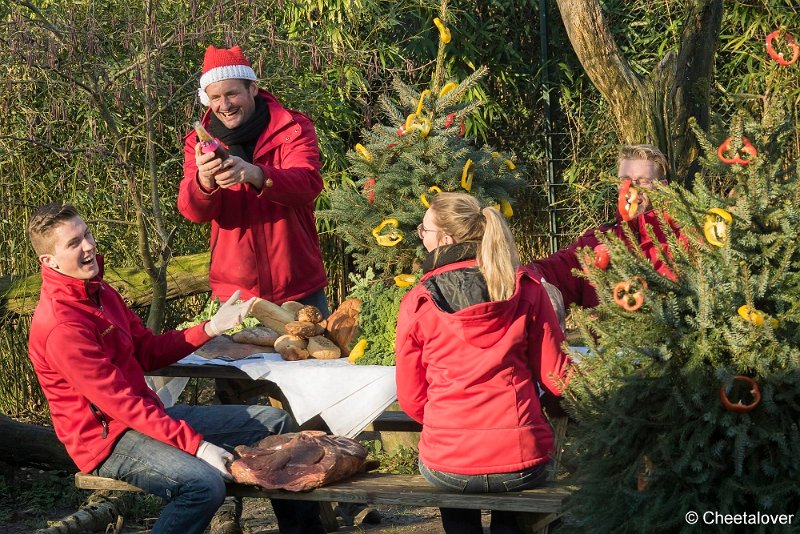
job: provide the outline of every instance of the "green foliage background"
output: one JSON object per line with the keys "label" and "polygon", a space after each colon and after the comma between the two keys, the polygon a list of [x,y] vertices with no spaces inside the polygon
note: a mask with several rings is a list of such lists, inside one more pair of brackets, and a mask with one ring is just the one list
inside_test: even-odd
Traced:
{"label": "green foliage background", "polygon": [[[108,265],[140,265],[132,185],[141,197],[153,252],[159,254],[169,240],[175,255],[207,250],[208,226],[190,224],[178,215],[175,204],[182,163],[182,136],[202,110],[195,93],[205,45],[243,45],[264,85],[287,105],[314,118],[323,155],[326,188],[334,188],[348,180],[346,153],[376,121],[378,99],[391,91],[391,80],[396,77],[419,90],[430,81],[437,44],[432,22],[440,2],[431,0],[286,0],[226,2],[219,0],[170,0],[137,2],[48,0],[41,2],[0,3],[0,174],[0,277],[37,273],[37,262],[22,231],[32,210],[46,201],[66,200],[77,204],[91,224]],[[480,65],[489,65],[489,73],[468,95],[484,104],[466,126],[468,136],[513,155],[527,170],[528,189],[518,200],[511,223],[524,261],[548,252],[546,161],[542,103],[539,1],[453,0],[449,3],[453,41],[448,51],[448,77],[463,80]],[[556,170],[563,183],[554,188],[562,244],[581,230],[611,218],[613,207],[609,173],[613,172],[616,141],[605,108],[571,52],[554,2],[548,2],[551,92],[557,126],[554,133]],[[716,109],[727,113],[746,94],[760,94],[767,80],[760,66],[765,60],[761,38],[777,26],[797,33],[798,8],[793,0],[759,0],[748,3],[726,3],[713,100]],[[647,72],[677,42],[686,0],[631,1],[609,0],[603,3],[621,46],[638,72]],[[13,415],[47,413],[25,357],[28,317],[3,317],[0,350],[0,411]],[[334,303],[346,292],[348,263],[333,227],[319,223]],[[173,303],[165,326],[172,326],[203,309],[203,298]],[[787,97],[796,108],[799,94],[796,86]],[[322,195],[318,205],[326,208],[327,196]]]}

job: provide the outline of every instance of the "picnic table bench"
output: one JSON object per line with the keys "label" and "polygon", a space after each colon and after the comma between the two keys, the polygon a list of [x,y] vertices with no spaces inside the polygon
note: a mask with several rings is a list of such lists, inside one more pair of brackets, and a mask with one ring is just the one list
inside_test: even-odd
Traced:
{"label": "picnic table bench", "polygon": [[[474,509],[514,511],[522,514],[522,522],[528,533],[546,533],[550,524],[562,515],[565,501],[573,489],[569,486],[552,481],[559,463],[561,449],[566,429],[566,417],[554,420],[554,429],[556,437],[555,456],[549,484],[543,487],[518,492],[477,494],[464,494],[437,489],[432,486],[420,475],[404,475],[368,472],[322,487],[306,492],[291,492],[283,490],[267,490],[253,486],[230,483],[226,487],[229,496],[256,498],[278,498],[290,500],[309,500],[321,502],[322,523],[328,532],[338,531],[338,524],[330,502],[339,502],[397,505],[415,507],[448,507]],[[131,492],[142,492],[140,488],[122,481],[77,472],[75,476],[76,487],[89,490],[111,490]],[[411,431],[418,430],[418,425],[403,412],[387,411],[375,421],[376,428],[391,429],[402,428]]]}

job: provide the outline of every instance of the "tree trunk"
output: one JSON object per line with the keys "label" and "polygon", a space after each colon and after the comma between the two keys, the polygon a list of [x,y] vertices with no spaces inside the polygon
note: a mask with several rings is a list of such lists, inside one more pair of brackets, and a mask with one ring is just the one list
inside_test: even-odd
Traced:
{"label": "tree trunk", "polygon": [[[208,283],[208,269],[210,258],[209,251],[198,254],[173,258],[167,270],[167,300],[206,292],[210,290]],[[38,273],[27,277],[15,279],[11,277],[0,279],[0,310],[21,315],[32,314],[38,301],[41,282],[41,277]],[[130,306],[144,306],[149,305],[153,295],[151,280],[147,273],[139,269],[131,268],[113,268],[106,265],[103,279],[117,290]]]}
{"label": "tree trunk", "polygon": [[76,472],[77,468],[67,453],[63,445],[57,438],[53,430],[43,426],[21,423],[0,414],[0,461],[13,465],[20,466],[26,465],[40,467],[44,466],[54,469]]}
{"label": "tree trunk", "polygon": [[702,127],[707,127],[709,118],[709,90],[713,67],[713,57],[718,45],[723,5],[722,0],[693,0],[683,30],[678,52],[668,52],[647,77],[643,78],[634,73],[617,45],[605,20],[598,0],[556,0],[571,44],[587,75],[609,105],[620,141],[625,144],[651,143],[661,148],[669,160],[673,177],[680,182],[686,181],[691,163],[696,159],[698,152],[697,142],[689,135],[688,118],[695,116]]}

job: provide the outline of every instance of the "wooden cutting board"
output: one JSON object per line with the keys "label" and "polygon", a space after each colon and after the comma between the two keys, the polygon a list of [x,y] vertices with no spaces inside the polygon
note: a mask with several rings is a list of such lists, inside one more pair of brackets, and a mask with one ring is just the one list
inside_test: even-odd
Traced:
{"label": "wooden cutting board", "polygon": [[214,338],[196,350],[194,354],[208,359],[212,359],[223,356],[233,360],[239,360],[258,353],[275,353],[274,349],[271,347],[235,342],[227,335],[223,335]]}

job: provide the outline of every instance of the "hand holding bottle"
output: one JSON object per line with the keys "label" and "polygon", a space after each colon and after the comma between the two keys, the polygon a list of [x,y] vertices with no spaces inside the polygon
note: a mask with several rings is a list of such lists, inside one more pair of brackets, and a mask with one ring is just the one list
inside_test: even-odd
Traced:
{"label": "hand holding bottle", "polygon": [[195,121],[194,127],[198,140],[195,146],[195,161],[198,171],[198,177],[203,187],[209,190],[215,189],[219,184],[216,184],[215,175],[224,169],[230,157],[228,150],[224,147],[220,141],[211,136],[199,121]]}

